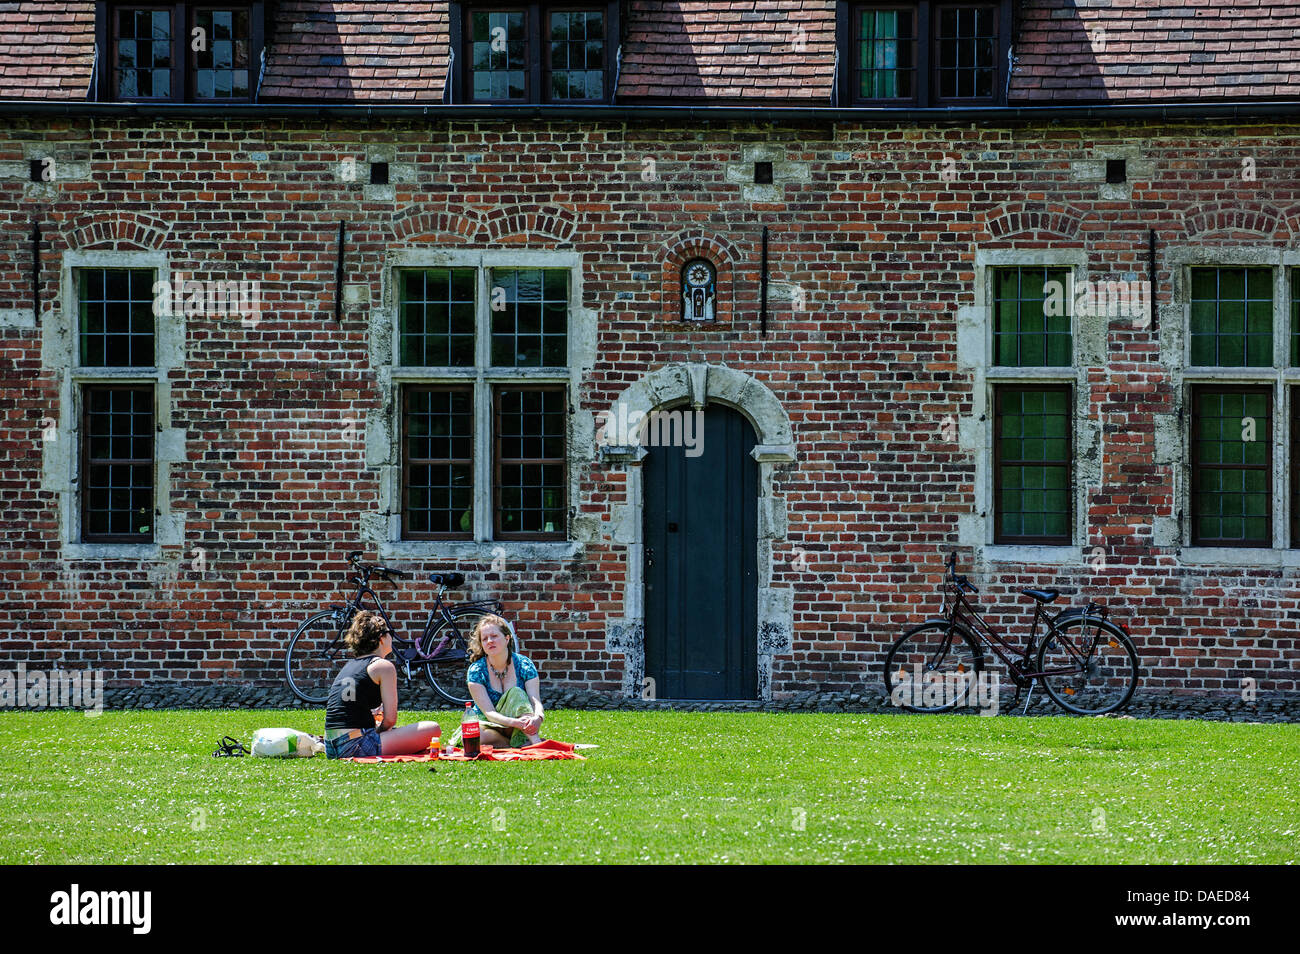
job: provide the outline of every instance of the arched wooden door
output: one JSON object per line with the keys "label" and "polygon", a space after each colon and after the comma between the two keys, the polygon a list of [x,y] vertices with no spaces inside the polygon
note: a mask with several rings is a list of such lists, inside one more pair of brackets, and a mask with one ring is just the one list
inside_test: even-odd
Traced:
{"label": "arched wooden door", "polygon": [[657,698],[732,700],[757,698],[757,520],[758,464],[750,454],[757,441],[752,426],[740,412],[715,403],[703,410],[701,454],[691,457],[683,446],[649,446],[643,466],[645,569],[645,665]]}

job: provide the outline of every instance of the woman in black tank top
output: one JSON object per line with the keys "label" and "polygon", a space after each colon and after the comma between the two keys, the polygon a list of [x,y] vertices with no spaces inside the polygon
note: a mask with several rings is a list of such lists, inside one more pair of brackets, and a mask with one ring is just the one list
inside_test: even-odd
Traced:
{"label": "woman in black tank top", "polygon": [[[345,663],[332,684],[326,710],[326,754],[331,758],[383,755],[417,754],[427,750],[434,735],[439,734],[439,725],[428,720],[396,729],[397,710],[396,669],[385,657],[392,652],[392,639],[383,617],[373,612],[364,611],[356,614],[343,640],[356,657]],[[377,727],[375,720],[381,714],[382,718]]]}

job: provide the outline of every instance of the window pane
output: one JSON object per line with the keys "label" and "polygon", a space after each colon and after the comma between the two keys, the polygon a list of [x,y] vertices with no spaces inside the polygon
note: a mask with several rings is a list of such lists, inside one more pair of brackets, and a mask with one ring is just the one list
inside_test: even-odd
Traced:
{"label": "window pane", "polygon": [[194,15],[194,27],[199,30],[205,49],[192,52],[196,94],[200,98],[245,98],[249,96],[249,71],[251,43],[251,31],[248,10],[239,8],[198,9]]}
{"label": "window pane", "polygon": [[1291,444],[1291,468],[1288,476],[1291,492],[1291,531],[1290,544],[1292,548],[1300,548],[1300,387],[1292,387],[1290,390],[1292,411],[1290,432]]}
{"label": "window pane", "polygon": [[1193,544],[1238,546],[1271,546],[1270,510],[1271,494],[1271,393],[1264,389],[1216,390],[1208,386],[1192,389],[1192,464],[1193,470],[1192,521]]}
{"label": "window pane", "polygon": [[153,387],[87,386],[83,392],[83,401],[86,439],[82,445],[82,492],[83,540],[91,540],[113,536],[146,542],[153,539],[154,496],[153,479]]}
{"label": "window pane", "polygon": [[1198,268],[1192,270],[1189,332],[1191,361],[1194,366],[1249,367],[1267,367],[1273,363],[1273,314],[1272,271],[1266,268]]}
{"label": "window pane", "polygon": [[403,390],[403,469],[405,504],[403,512],[403,526],[407,534],[472,535],[472,467],[473,403],[471,390],[467,388],[425,388],[412,386]]}
{"label": "window pane", "polygon": [[491,362],[494,366],[517,367],[535,366],[558,367],[567,365],[568,274],[565,269],[493,269],[491,273],[492,331]]}
{"label": "window pane", "polygon": [[154,363],[153,281],[156,273],[150,269],[77,269],[76,273],[78,293],[80,363],[84,367],[151,367]]}
{"label": "window pane", "polygon": [[595,11],[565,11],[549,13],[549,48],[550,96],[557,100],[580,100],[603,99],[604,37],[603,14]]}
{"label": "window pane", "polygon": [[113,79],[117,98],[169,98],[171,94],[170,74],[171,60],[171,19],[169,11],[117,6],[113,25],[114,33],[112,49],[116,59],[113,69]]}
{"label": "window pane", "polygon": [[424,270],[405,270],[400,273],[399,334],[399,360],[402,365],[428,367],[472,367],[475,360],[475,269],[428,269]]}
{"label": "window pane", "polygon": [[994,352],[996,365],[1005,366],[1038,367],[1070,366],[1072,360],[1072,343],[1070,327],[1070,300],[1067,269],[1032,266],[994,269]]}
{"label": "window pane", "polygon": [[915,39],[912,9],[860,9],[856,23],[858,32],[856,42],[857,95],[859,99],[884,99],[909,98],[914,95],[915,70]]}
{"label": "window pane", "polygon": [[1290,311],[1291,319],[1290,352],[1290,367],[1300,367],[1300,269],[1293,269],[1292,274]]}
{"label": "window pane", "polygon": [[526,18],[523,10],[500,10],[496,11],[473,11],[470,16],[469,61],[472,73],[471,94],[475,100],[503,100],[524,99],[526,93],[525,78],[528,67],[527,56]]}
{"label": "window pane", "polygon": [[939,96],[943,98],[978,98],[993,96],[997,65],[996,55],[997,41],[995,9],[991,6],[939,8],[936,51],[936,72]]}
{"label": "window pane", "polygon": [[498,532],[563,536],[566,531],[567,497],[564,481],[567,423],[566,393],[561,389],[528,389],[502,388],[497,393]]}
{"label": "window pane", "polygon": [[1000,386],[995,392],[997,470],[995,476],[995,523],[997,540],[1006,542],[1023,541],[1066,544],[1070,543],[1072,464],[1070,452],[1070,390],[1063,387],[1032,389]]}

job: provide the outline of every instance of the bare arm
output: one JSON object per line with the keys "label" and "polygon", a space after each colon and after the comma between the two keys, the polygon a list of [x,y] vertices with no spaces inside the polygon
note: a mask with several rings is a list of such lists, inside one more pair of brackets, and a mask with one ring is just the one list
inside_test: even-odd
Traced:
{"label": "bare arm", "polygon": [[532,707],[532,716],[519,721],[525,723],[519,727],[531,735],[536,734],[544,719],[544,710],[540,699],[539,678],[535,677],[528,680],[525,685],[525,692]]}
{"label": "bare arm", "polygon": [[379,682],[383,715],[383,720],[378,728],[380,732],[388,731],[395,726],[397,719],[397,674],[393,663],[387,660],[376,660],[367,667],[368,674]]}

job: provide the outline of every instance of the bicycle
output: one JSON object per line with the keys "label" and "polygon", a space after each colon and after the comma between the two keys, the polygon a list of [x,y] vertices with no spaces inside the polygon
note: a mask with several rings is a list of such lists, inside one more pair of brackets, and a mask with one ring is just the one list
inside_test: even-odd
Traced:
{"label": "bicycle", "polygon": [[[459,707],[471,701],[467,688],[468,638],[479,618],[501,611],[499,600],[481,600],[452,604],[442,601],[446,589],[462,586],[466,578],[460,573],[431,573],[428,579],[439,588],[419,639],[402,638],[369,582],[373,574],[388,582],[408,577],[406,572],[379,565],[360,563],[361,551],[353,551],[347,558],[358,573],[349,580],[358,588],[345,605],[335,604],[302,622],[290,641],[285,656],[285,676],[295,696],[307,703],[322,705],[327,702],[329,689],[343,662],[351,655],[342,638],[356,613],[366,609],[380,613],[393,637],[395,660],[411,680],[413,668],[422,668],[428,685],[444,700]],[[364,605],[368,596],[374,606]]]}
{"label": "bicycle", "polygon": [[[983,642],[1006,666],[1016,690],[1011,707],[1017,705],[1022,688],[1030,688],[1024,711],[1028,711],[1035,682],[1040,683],[1050,698],[1068,712],[1084,715],[1099,715],[1117,710],[1129,703],[1140,677],[1139,661],[1126,625],[1111,620],[1107,608],[1091,601],[1084,607],[1072,607],[1050,616],[1044,607],[1058,599],[1059,590],[1021,589],[1021,593],[1034,601],[1034,615],[1028,642],[1019,649],[978,614],[965,595],[980,592],[963,576],[956,575],[956,553],[948,557],[943,588],[943,613],[908,630],[893,644],[886,657],[884,673],[887,696],[911,712],[941,712],[953,709],[968,699],[984,668]],[[1043,643],[1037,643],[1040,620],[1047,622]]]}

